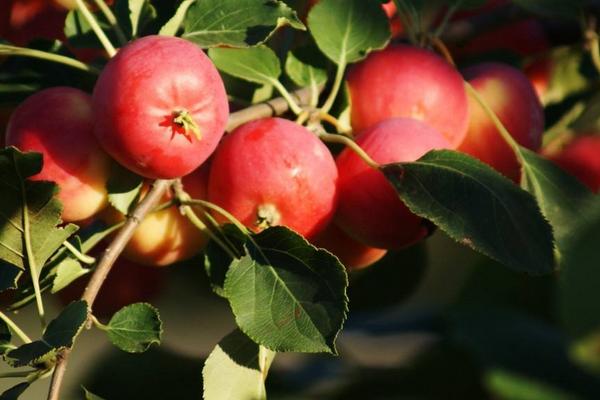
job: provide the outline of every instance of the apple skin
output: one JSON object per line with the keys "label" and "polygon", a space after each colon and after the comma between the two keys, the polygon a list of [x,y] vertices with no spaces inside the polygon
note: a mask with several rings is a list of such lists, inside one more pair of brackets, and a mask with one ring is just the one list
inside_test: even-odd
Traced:
{"label": "apple skin", "polygon": [[[523,146],[536,152],[540,147],[544,126],[544,115],[541,103],[533,87],[525,75],[517,69],[510,66],[497,63],[482,63],[464,70],[464,76],[491,108],[515,140]],[[469,96],[471,114],[469,128],[466,138],[457,149],[473,156],[488,164],[512,180],[518,181],[520,177],[520,166],[518,160],[509,146],[504,140],[489,117],[472,96]]]}
{"label": "apple skin", "polygon": [[566,171],[576,177],[592,191],[596,193],[600,192],[600,135],[587,135],[585,136],[579,136],[574,139],[558,154],[551,159]]}
{"label": "apple skin", "polygon": [[390,118],[403,117],[421,120],[441,132],[448,140],[453,148],[463,141],[468,125],[468,102],[461,75],[449,64],[431,51],[405,45],[393,45],[381,51],[371,53],[366,59],[350,68],[347,79],[352,104],[351,121],[354,131],[359,132],[377,123]]}
{"label": "apple skin", "polygon": [[64,205],[62,216],[63,221],[68,222],[84,220],[98,213],[107,203],[106,183],[110,173],[110,159],[100,147],[92,132],[94,123],[91,97],[86,93],[77,89],[66,87],[55,87],[40,91],[28,98],[15,109],[10,118],[6,134],[6,145],[16,147],[23,151],[33,151],[42,153],[44,165],[41,172],[33,177],[34,180],[48,180],[56,182],[61,187],[57,197]]}
{"label": "apple skin", "polygon": [[336,256],[348,270],[357,270],[365,268],[380,260],[387,252],[388,250],[371,247],[357,241],[348,236],[343,230],[332,223],[313,240],[313,244],[320,248],[324,248]]}
{"label": "apple skin", "polygon": [[[422,240],[429,234],[429,229],[423,219],[411,213],[401,200],[382,172],[372,169],[350,149],[344,149],[336,161],[340,176],[338,187],[340,199],[335,221],[350,237],[372,247],[387,249],[401,249]],[[356,142],[379,164],[415,161],[431,150],[451,148],[450,143],[440,132],[420,121],[407,118],[397,118],[384,121],[368,129],[356,138]]]}
{"label": "apple skin", "polygon": [[[149,268],[136,264],[121,257],[116,261],[102,286],[93,306],[93,315],[102,318],[108,318],[125,306],[139,302],[149,302],[158,297],[165,285],[164,271]],[[73,301],[80,299],[90,279],[89,274],[76,280],[57,293],[57,298],[62,304],[66,305]],[[93,253],[98,257],[102,254],[98,251]]]}
{"label": "apple skin", "polygon": [[[153,179],[171,179],[189,174],[207,160],[216,147],[223,134],[228,115],[228,102],[223,83],[216,68],[202,50],[191,42],[176,37],[146,36],[125,46],[111,59],[102,72],[96,84],[93,95],[96,118],[95,133],[102,147],[123,166],[142,176]],[[176,122],[174,113],[185,110],[197,125],[201,136],[199,140],[191,130],[186,130]]]}
{"label": "apple skin", "polygon": [[[177,207],[173,206],[166,209],[148,214],[137,228],[123,251],[123,255],[126,259],[141,265],[153,267],[162,267],[186,260],[200,253],[207,243],[209,239],[181,213]],[[208,176],[208,169],[203,166],[192,173],[182,178],[183,187],[193,199],[206,199]],[[111,207],[102,214],[101,219],[110,224],[114,224],[125,219],[122,214]],[[171,197],[170,192],[163,197],[163,202],[169,201]],[[144,193],[148,191],[146,186]]]}
{"label": "apple skin", "polygon": [[[264,118],[244,124],[225,137],[215,153],[212,163],[209,181],[208,197],[210,201],[224,208],[250,229],[257,231],[273,225],[284,225],[304,236],[310,238],[325,228],[333,216],[337,203],[337,183],[338,175],[334,159],[325,145],[312,133],[305,128],[291,121],[279,118]],[[228,222],[223,216],[214,214],[219,222]]]}

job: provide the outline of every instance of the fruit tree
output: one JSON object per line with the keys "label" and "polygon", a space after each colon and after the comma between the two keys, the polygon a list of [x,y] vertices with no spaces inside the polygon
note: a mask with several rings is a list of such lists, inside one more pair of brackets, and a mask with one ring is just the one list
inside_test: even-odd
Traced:
{"label": "fruit tree", "polygon": [[600,105],[600,4],[595,0],[5,0],[0,7],[0,305],[0,399],[160,399],[253,400],[271,398],[332,399],[600,399]]}

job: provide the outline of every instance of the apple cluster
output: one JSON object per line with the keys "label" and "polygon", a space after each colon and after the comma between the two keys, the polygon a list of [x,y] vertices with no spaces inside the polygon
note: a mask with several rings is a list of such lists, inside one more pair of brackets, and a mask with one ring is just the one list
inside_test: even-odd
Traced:
{"label": "apple cluster", "polygon": [[[42,90],[24,101],[12,114],[6,131],[6,144],[24,150],[43,153],[44,168],[34,179],[55,181],[61,189],[58,196],[64,206],[62,221],[84,223],[97,218],[113,225],[126,217],[108,205],[107,182],[115,162],[148,180],[181,178],[185,190],[192,198],[205,199],[219,207],[256,233],[270,226],[286,225],[316,245],[334,252],[349,269],[363,268],[377,261],[389,250],[399,250],[422,240],[430,234],[433,224],[413,214],[401,201],[382,173],[368,164],[349,147],[335,156],[313,131],[290,120],[276,117],[260,119],[244,124],[224,136],[229,110],[227,95],[219,73],[204,52],[193,43],[174,37],[147,36],[122,47],[103,69],[91,95],[71,87],[58,87]],[[356,143],[377,164],[415,161],[431,150],[446,149],[464,152],[483,161],[516,183],[521,178],[519,161],[482,105],[466,89],[466,81],[486,103],[518,144],[534,151],[540,150],[545,114],[536,89],[522,71],[501,63],[479,63],[461,71],[432,50],[394,42],[384,49],[372,53],[348,70],[346,80],[351,106],[351,123]],[[171,207],[152,213],[141,223],[124,252],[126,258],[142,265],[163,266],[190,258],[202,250],[209,239],[175,208]],[[577,142],[556,161],[575,171],[583,149],[599,148],[595,137],[584,144]],[[598,191],[600,172],[584,166],[586,183]],[[383,5],[397,36],[401,33],[392,2]],[[231,222],[229,216],[217,211],[211,217],[219,223]],[[171,201],[173,194],[168,193],[164,200]]]}

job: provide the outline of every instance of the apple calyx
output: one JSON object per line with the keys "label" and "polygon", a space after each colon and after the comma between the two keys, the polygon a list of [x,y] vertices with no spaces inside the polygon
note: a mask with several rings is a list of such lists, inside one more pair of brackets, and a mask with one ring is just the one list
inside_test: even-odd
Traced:
{"label": "apple calyx", "polygon": [[272,204],[268,203],[259,205],[257,209],[257,218],[255,224],[259,230],[263,230],[273,226],[279,225],[281,219],[281,215],[276,206]]}
{"label": "apple calyx", "polygon": [[185,135],[190,137],[190,130],[198,140],[202,140],[202,136],[199,127],[191,115],[187,110],[183,109],[172,112],[173,118],[172,122],[177,125],[184,129]]}

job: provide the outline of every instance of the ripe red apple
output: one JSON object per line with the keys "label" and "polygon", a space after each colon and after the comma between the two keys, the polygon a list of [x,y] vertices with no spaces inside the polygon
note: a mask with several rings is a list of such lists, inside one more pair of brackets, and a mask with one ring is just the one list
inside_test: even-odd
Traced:
{"label": "ripe red apple", "polygon": [[600,135],[588,135],[577,137],[571,142],[557,155],[552,158],[562,168],[576,177],[593,191],[596,193],[600,192]]}
{"label": "ripe red apple", "polygon": [[382,258],[388,250],[371,247],[357,241],[348,236],[347,234],[333,223],[332,223],[313,240],[313,244],[318,247],[323,248],[329,251],[333,254],[337,256],[344,266],[349,270],[358,270],[370,266]]}
{"label": "ripe red apple", "polygon": [[[186,260],[201,252],[207,243],[209,239],[181,213],[178,208],[174,206],[166,209],[148,214],[135,231],[123,252],[123,256],[129,260],[144,266],[161,267]],[[206,199],[208,176],[208,169],[203,166],[182,179],[185,190],[195,199]],[[102,214],[102,219],[110,224],[123,220],[124,216],[111,208]],[[165,202],[171,199],[171,193],[164,195],[163,201]]]}
{"label": "ripe red apple", "polygon": [[[305,128],[291,121],[278,118],[265,118],[245,124],[226,136],[214,155],[210,173],[208,195],[209,200],[226,209],[245,225],[256,231],[275,225],[284,225],[304,236],[310,238],[325,228],[333,216],[337,202],[337,192],[336,187],[338,175],[333,157],[325,145],[312,133]],[[228,221],[220,215],[214,215],[221,222]]]}
{"label": "ripe red apple", "polygon": [[95,133],[103,148],[123,166],[145,177],[154,179],[163,178],[168,179],[187,175],[200,166],[214,150],[223,134],[228,115],[228,103],[223,83],[214,65],[199,47],[189,41],[172,37],[146,36],[123,47],[113,59],[108,63],[97,81],[93,96],[96,120]]}
{"label": "ripe red apple", "polygon": [[[136,302],[150,302],[158,296],[164,286],[164,276],[163,271],[148,268],[129,261],[121,257],[117,260],[103,284],[93,306],[93,314],[97,317],[110,317],[123,307]],[[89,274],[78,279],[56,294],[61,303],[65,305],[80,298],[84,291],[90,278]],[[100,256],[101,252],[95,252],[96,256]]]}
{"label": "ripe red apple", "polygon": [[461,75],[449,64],[431,51],[404,45],[393,45],[382,51],[372,53],[363,61],[351,67],[347,79],[352,104],[351,121],[354,131],[359,132],[377,123],[389,118],[404,117],[422,120],[443,134],[448,140],[452,147],[456,147],[464,138],[468,124],[468,102]]}
{"label": "ripe red apple", "polygon": [[60,187],[58,197],[64,206],[62,218],[65,222],[84,220],[95,214],[105,206],[107,201],[106,183],[110,170],[110,159],[102,150],[93,134],[93,124],[92,99],[88,94],[77,89],[66,87],[55,87],[38,92],[28,98],[14,110],[9,121],[6,136],[6,144],[15,146],[23,151],[35,151],[43,154],[43,170],[31,179],[55,181]]}
{"label": "ripe red apple", "polygon": [[[517,69],[510,66],[497,63],[482,63],[464,70],[465,77],[496,114],[515,140],[524,147],[535,151],[539,149],[544,126],[544,115],[542,106],[533,87],[525,75]],[[518,181],[520,174],[520,166],[515,155],[498,131],[492,121],[476,101],[470,95],[470,122],[467,136],[457,149],[480,159],[511,179]]]}
{"label": "ripe red apple", "polygon": [[[351,237],[369,246],[387,249],[400,249],[423,239],[430,232],[423,219],[411,213],[401,201],[393,188],[381,172],[371,168],[350,149],[346,149],[337,157],[337,165],[339,173],[339,205],[336,215],[336,223]],[[420,121],[407,118],[397,118],[383,121],[360,134],[355,141],[379,164],[415,161],[430,150],[450,148],[450,143],[440,132]]]}

